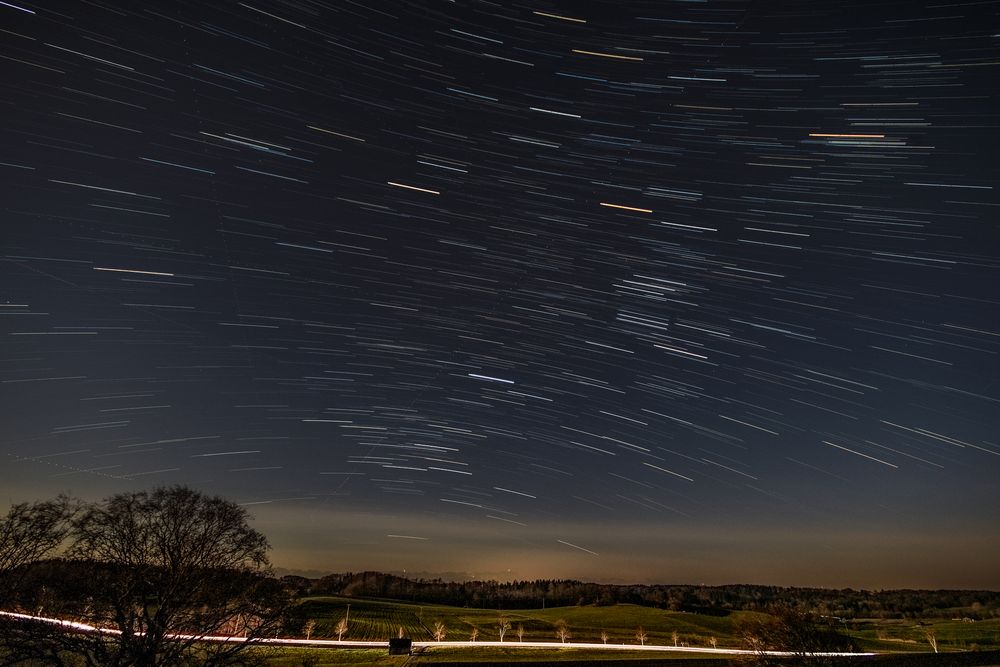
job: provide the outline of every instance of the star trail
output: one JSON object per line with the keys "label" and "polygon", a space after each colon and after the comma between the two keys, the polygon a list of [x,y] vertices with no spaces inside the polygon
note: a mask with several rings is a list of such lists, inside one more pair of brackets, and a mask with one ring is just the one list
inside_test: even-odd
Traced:
{"label": "star trail", "polygon": [[1000,586],[989,552],[1000,550],[1000,309],[997,2],[518,1],[0,2],[3,105],[0,318],[2,325],[0,484],[4,504],[69,491],[88,498],[170,483],[189,484],[248,505],[272,542],[277,566],[321,572],[372,569],[498,577],[856,586]]}

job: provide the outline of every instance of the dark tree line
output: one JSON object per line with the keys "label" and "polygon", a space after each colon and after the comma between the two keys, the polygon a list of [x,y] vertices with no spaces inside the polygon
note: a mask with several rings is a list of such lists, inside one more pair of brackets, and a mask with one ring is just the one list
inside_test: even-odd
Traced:
{"label": "dark tree line", "polygon": [[[289,599],[284,586],[270,575],[267,539],[249,526],[246,510],[221,498],[207,496],[185,487],[170,487],[147,492],[122,493],[97,503],[75,502],[65,498],[40,503],[15,505],[0,521],[0,611],[80,623],[76,626],[0,614],[0,665],[33,664],[121,667],[128,666],[246,664],[254,658],[246,650],[256,639],[273,634],[281,626]],[[235,635],[246,639],[232,643],[208,643],[205,638],[215,635]]]}
{"label": "dark tree line", "polygon": [[482,608],[522,609],[549,606],[635,604],[666,609],[720,615],[738,610],[767,612],[776,607],[786,607],[828,618],[916,618],[964,617],[979,619],[1000,616],[1000,591],[900,590],[868,591],[745,585],[704,586],[684,585],[613,585],[564,580],[446,582],[441,580],[411,579],[378,572],[330,574],[320,579],[285,577],[285,581],[302,595],[313,594],[373,597]]}

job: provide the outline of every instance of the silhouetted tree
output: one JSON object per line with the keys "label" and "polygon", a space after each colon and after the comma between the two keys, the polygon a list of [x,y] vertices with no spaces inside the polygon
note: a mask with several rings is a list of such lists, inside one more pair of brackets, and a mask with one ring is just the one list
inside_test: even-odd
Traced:
{"label": "silhouetted tree", "polygon": [[[853,641],[832,629],[818,626],[808,614],[786,607],[779,607],[767,615],[741,621],[734,630],[746,649],[754,651],[757,665],[827,665],[832,659],[815,654],[829,652],[850,651],[854,649]],[[775,651],[788,652],[791,656],[773,656],[768,654]]]}
{"label": "silhouetted tree", "polygon": [[[33,585],[21,587],[17,602],[27,609],[48,594],[56,605],[46,615],[83,622],[96,627],[112,629],[114,633],[71,631],[57,625],[34,622],[20,625],[29,630],[34,646],[48,656],[40,661],[58,666],[66,654],[73,655],[78,663],[107,667],[177,665],[220,665],[246,661],[246,649],[262,636],[272,635],[280,626],[288,598],[282,583],[270,577],[267,539],[249,526],[247,511],[231,502],[183,487],[174,487],[118,494],[98,503],[83,504],[71,517],[69,529],[61,528],[70,560],[42,561],[27,567]],[[228,643],[205,643],[203,638],[214,635],[237,636],[245,640]]]}
{"label": "silhouetted tree", "polygon": [[79,508],[79,504],[65,496],[59,496],[56,500],[42,502],[14,504],[0,521],[0,577],[6,577],[24,566],[39,560],[49,555],[63,543],[71,529],[70,521]]}
{"label": "silhouetted tree", "polygon": [[[38,561],[53,554],[65,541],[71,527],[71,520],[79,505],[63,495],[52,501],[14,504],[0,520],[0,602],[6,611],[37,615],[59,611],[59,601],[52,586],[46,586]],[[64,633],[52,624],[7,616],[0,616],[0,665],[15,664],[32,661],[39,664],[58,664],[66,643]]]}

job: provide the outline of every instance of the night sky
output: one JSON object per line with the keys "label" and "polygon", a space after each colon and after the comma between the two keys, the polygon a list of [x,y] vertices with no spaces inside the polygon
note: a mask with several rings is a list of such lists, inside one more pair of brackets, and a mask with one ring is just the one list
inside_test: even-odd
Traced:
{"label": "night sky", "polygon": [[388,570],[427,575],[681,583],[762,583],[856,587],[1000,587],[1000,330],[999,3],[935,0],[790,2],[737,0],[558,2],[277,0],[114,2],[0,2],[2,110],[0,265],[0,504],[46,498],[63,491],[94,499],[122,491],[182,482],[246,505],[272,543],[275,566],[300,571]]}

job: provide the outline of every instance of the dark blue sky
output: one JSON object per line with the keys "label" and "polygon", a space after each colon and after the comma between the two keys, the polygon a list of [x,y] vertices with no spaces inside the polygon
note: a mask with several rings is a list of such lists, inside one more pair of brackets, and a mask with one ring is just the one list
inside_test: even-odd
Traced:
{"label": "dark blue sky", "polygon": [[128,4],[91,2],[13,3],[2,6],[4,104],[0,302],[3,342],[0,486],[4,503],[70,491],[85,497],[182,482],[251,505],[281,567],[322,571],[384,569],[505,577],[555,576],[605,580],[865,586],[1000,587],[991,554],[1000,549],[998,304],[997,5],[986,3],[587,2],[260,3],[250,2]]}

